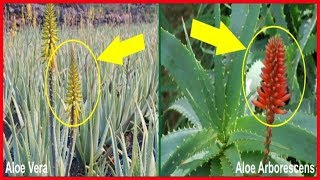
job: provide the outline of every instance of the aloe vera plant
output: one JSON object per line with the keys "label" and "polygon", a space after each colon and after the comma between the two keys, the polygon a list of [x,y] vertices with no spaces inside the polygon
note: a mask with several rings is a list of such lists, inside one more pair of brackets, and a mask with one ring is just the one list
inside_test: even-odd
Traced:
{"label": "aloe vera plant", "polygon": [[[43,26],[45,18],[43,14],[38,11],[38,7],[45,8],[45,4],[36,5],[30,4],[37,15],[38,24],[34,27],[27,25],[22,30],[18,27],[16,35],[12,38],[9,33],[4,33],[4,117],[4,134],[3,138],[4,156],[4,164],[26,164],[26,172],[5,172],[5,176],[64,176],[68,173],[68,176],[154,176],[158,174],[158,94],[158,36],[157,21],[147,22],[143,21],[124,26],[121,24],[113,26],[98,24],[93,28],[84,24],[82,27],[71,27],[57,19],[56,25],[60,32],[52,31],[55,36],[43,36],[47,39],[42,39],[44,30],[48,30],[47,26]],[[44,49],[49,54],[49,48],[45,49],[43,45],[53,41],[57,47],[60,42],[70,39],[78,39],[88,44],[96,55],[104,50],[112,41],[118,35],[125,38],[131,37],[142,32],[145,36],[145,50],[124,59],[124,65],[120,66],[107,63],[99,62],[101,74],[101,95],[96,110],[88,121],[77,129],[67,127],[53,119],[56,126],[54,130],[57,144],[57,155],[54,162],[51,147],[50,133],[51,129],[50,114],[44,90],[45,68],[48,64],[48,56],[42,57]],[[68,85],[70,78],[70,63],[72,52],[69,45],[75,45],[80,86],[82,97],[79,121],[85,119],[93,108],[97,98],[98,80],[95,62],[85,47],[73,43],[59,48],[52,60],[55,64],[53,74],[54,79],[52,92],[54,104],[52,106],[58,116],[66,123],[72,122],[66,111],[68,106]],[[38,165],[47,166],[47,171],[42,171],[38,173],[27,168],[28,162],[33,162]],[[57,4],[55,8],[56,16],[69,19],[73,18],[70,14],[60,13],[67,6]],[[156,14],[156,6],[152,4],[152,7],[146,6],[150,13]],[[5,13],[5,22],[10,21],[11,13]],[[68,137],[72,131],[78,133],[73,139]],[[110,7],[103,5],[94,5],[105,9]],[[132,5],[132,9],[138,9],[138,5]],[[72,151],[72,139],[76,143]],[[57,173],[52,168],[55,164]],[[75,7],[78,5],[68,5],[68,7]],[[5,31],[10,32],[10,27]],[[121,4],[117,7],[121,10]],[[59,41],[55,38],[59,37]]]}
{"label": "aloe vera plant", "polygon": [[[72,125],[75,125],[79,123],[80,119],[82,101],[82,97],[80,79],[78,70],[76,62],[76,55],[74,47],[73,47],[71,51],[71,60],[69,72],[69,75],[67,98],[66,102],[68,115],[70,119]],[[68,145],[69,151],[66,168],[66,176],[68,176],[71,167],[72,161],[74,154],[75,146],[78,133],[78,127],[71,127],[69,131],[68,139],[69,138],[70,139]]]}
{"label": "aloe vera plant", "polygon": [[[42,50],[42,56],[45,60],[45,62],[51,62],[49,70],[48,80],[49,84],[48,87],[50,103],[53,108],[54,105],[53,91],[54,89],[54,74],[53,74],[57,69],[55,58],[55,55],[52,55],[56,48],[56,42],[58,41],[57,34],[57,26],[54,5],[49,3],[46,7],[45,14],[43,29],[43,33],[42,37],[43,41]],[[57,159],[57,143],[55,131],[56,126],[52,112],[50,112],[50,127],[49,125],[50,131],[50,136],[51,146],[53,175],[57,175],[57,163],[56,165]],[[51,56],[52,60],[50,61]]]}
{"label": "aloe vera plant", "polygon": [[[257,170],[253,173],[248,173],[236,170],[238,163],[252,164],[258,167],[264,156],[265,126],[258,122],[245,107],[244,95],[241,91],[241,68],[244,51],[240,51],[223,56],[214,56],[211,50],[205,46],[198,43],[186,37],[187,46],[180,41],[172,34],[161,28],[160,34],[161,44],[161,63],[179,89],[177,98],[163,113],[163,117],[167,117],[174,111],[181,113],[187,123],[175,127],[172,131],[164,132],[161,139],[161,174],[175,176],[198,175],[227,176],[246,176],[259,175]],[[315,116],[306,113],[301,108],[288,124],[273,129],[273,134],[268,155],[269,163],[273,165],[307,164],[314,167],[316,160],[316,151]],[[245,5],[231,4],[231,17],[221,14],[221,5],[201,5],[195,18],[201,18],[206,9],[212,9],[207,11],[211,18],[214,18],[214,23],[217,27],[221,20],[227,21],[231,30],[246,47],[256,31],[265,25],[270,19],[266,20],[264,15],[271,16],[270,12],[277,14],[276,19],[286,20],[281,13],[285,12],[282,5],[269,7],[265,5]],[[289,87],[291,93],[295,96],[301,92],[299,88],[293,88],[291,81],[297,83],[295,78],[299,77],[299,73],[287,64],[298,64],[300,58],[295,52],[286,52],[286,59]],[[264,53],[258,54],[255,48],[263,47],[266,43],[264,38],[252,48],[252,54],[247,61],[249,72],[255,63],[261,63],[260,58],[264,59]],[[279,123],[289,117],[296,106],[297,99],[291,98],[289,104],[284,107],[287,111],[286,115],[275,116],[275,123]],[[314,175],[314,172],[309,173],[276,173],[262,172],[261,175],[273,175],[277,176],[284,175]],[[286,37],[287,50],[293,41]],[[304,37],[308,38],[313,30],[313,25]],[[199,48],[201,52],[212,56],[198,56]],[[310,17],[310,22],[314,22],[315,10]],[[204,61],[202,57],[210,58],[212,62]],[[266,114],[257,114],[262,120]],[[259,67],[258,71],[254,71],[255,76],[259,77]],[[266,32],[274,35],[283,32]],[[300,38],[300,43],[305,42],[304,38]],[[253,95],[249,91],[247,98]],[[281,11],[273,11],[278,7]],[[293,158],[297,162],[290,162]],[[184,26],[189,26],[187,21]],[[183,26],[182,31],[187,28]],[[261,79],[256,78],[260,83]],[[167,118],[162,120],[166,122]]]}

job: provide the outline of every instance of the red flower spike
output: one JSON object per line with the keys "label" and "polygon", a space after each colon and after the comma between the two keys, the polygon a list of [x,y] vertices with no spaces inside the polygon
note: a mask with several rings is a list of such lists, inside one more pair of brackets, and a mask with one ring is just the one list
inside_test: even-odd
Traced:
{"label": "red flower spike", "polygon": [[[276,36],[276,37],[271,38],[266,46],[265,60],[263,62],[264,67],[262,68],[262,72],[260,76],[262,78],[261,85],[257,90],[258,94],[258,99],[251,102],[256,106],[266,111],[266,122],[269,124],[273,124],[275,114],[286,114],[286,110],[281,109],[285,104],[285,102],[290,99],[290,95],[287,91],[287,84],[285,75],[286,71],[285,60],[285,49],[281,38]],[[268,162],[269,156],[272,133],[272,128],[268,126],[266,132],[266,138],[264,144],[265,147],[263,161],[264,165]]]}
{"label": "red flower spike", "polygon": [[[283,114],[286,112],[281,109],[285,104],[285,102],[290,98],[290,94],[287,91],[287,86],[285,74],[286,70],[285,61],[285,49],[281,38],[277,36],[272,38],[271,38],[266,46],[265,60],[263,61],[264,67],[262,68],[262,72],[260,76],[262,78],[261,87],[257,90],[259,96],[257,100],[252,101],[253,104],[258,107],[263,109],[270,110],[270,113],[279,114]],[[266,123],[273,124],[273,120]]]}

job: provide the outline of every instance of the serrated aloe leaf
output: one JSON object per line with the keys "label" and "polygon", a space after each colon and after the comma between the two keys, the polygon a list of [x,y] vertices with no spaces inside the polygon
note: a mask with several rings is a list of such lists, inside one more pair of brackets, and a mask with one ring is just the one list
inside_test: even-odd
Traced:
{"label": "serrated aloe leaf", "polygon": [[215,103],[212,95],[214,91],[213,87],[207,74],[200,64],[195,58],[194,54],[193,54],[178,40],[174,36],[162,29],[160,33],[163,44],[161,42],[161,62],[169,72],[174,79],[177,83],[184,94],[192,106],[200,120],[203,127],[212,127],[216,129],[221,125],[217,113],[215,109]]}
{"label": "serrated aloe leaf", "polygon": [[[281,155],[288,155],[297,159],[300,160],[315,164],[316,160],[316,136],[312,132],[290,123],[280,127],[272,128],[272,133],[271,152],[277,153]],[[230,134],[229,143],[230,144],[233,142],[238,142],[238,147],[240,151],[245,151],[249,150],[254,151],[263,151],[264,147],[263,142],[264,142],[265,132],[266,127],[259,122],[252,116],[246,116],[248,117],[238,118],[235,131]],[[274,124],[280,123],[282,121],[276,120]]]}
{"label": "serrated aloe leaf", "polygon": [[[275,21],[275,25],[280,26],[286,29],[288,29],[287,26],[286,18],[284,12],[284,5],[282,4],[273,4],[271,5],[270,6],[270,11]],[[279,31],[279,35],[280,34],[282,39],[285,45],[289,43],[289,38],[288,34],[283,31]]]}
{"label": "serrated aloe leaf", "polygon": [[[316,66],[314,60],[312,56],[306,56],[306,53],[304,52],[305,57],[306,71],[306,77],[307,75],[306,84],[306,88],[305,92],[304,97],[305,98],[311,97],[314,98],[316,75]],[[294,83],[291,86],[290,93],[291,95],[289,103],[289,108],[292,110],[296,109],[297,105],[301,97],[301,93],[302,87],[301,88],[299,84],[297,78],[300,78],[302,81],[303,74],[301,74],[301,77],[297,77],[295,74],[293,77],[287,77],[289,82]],[[288,74],[293,73],[290,71],[293,71],[294,64],[296,61],[296,56],[297,46],[294,42],[287,47],[286,52],[286,62],[288,69]],[[308,40],[313,39],[312,34]],[[301,58],[300,61],[302,62]],[[300,82],[303,83],[305,82]]]}
{"label": "serrated aloe leaf", "polygon": [[241,162],[241,158],[240,153],[236,145],[237,144],[233,144],[225,150],[224,153],[225,156],[230,163],[234,173],[234,175],[238,176],[242,176],[242,173],[238,172],[236,172],[237,163],[240,162]]}
{"label": "serrated aloe leaf", "polygon": [[252,49],[251,54],[250,52],[247,56],[247,60],[246,64],[250,67],[249,68],[256,62],[259,61],[263,61],[263,60],[265,57],[265,51],[261,49],[260,48],[262,45],[264,49],[265,47],[263,46],[267,43],[266,42],[265,40],[261,40],[261,42],[260,40],[258,45],[258,43],[251,47]]}
{"label": "serrated aloe leaf", "polygon": [[186,175],[190,173],[198,167],[200,167],[211,158],[215,156],[216,156],[219,151],[219,148],[213,144],[213,145],[208,148],[207,149],[195,154],[189,158],[185,160],[182,164],[179,165],[171,175],[174,176],[182,176]]}
{"label": "serrated aloe leaf", "polygon": [[[304,98],[301,105],[299,109],[299,112],[306,114],[309,114],[315,116],[317,112],[316,107],[316,102],[317,100],[314,96],[309,98]],[[298,104],[297,102],[295,107],[297,107],[297,103]]]}
{"label": "serrated aloe leaf", "polygon": [[224,117],[225,111],[225,92],[224,73],[224,69],[222,61],[222,59],[216,57],[214,60],[215,64],[214,73],[214,78],[215,94],[214,92],[215,101],[217,105],[217,111],[222,122],[226,118]]}
{"label": "serrated aloe leaf", "polygon": [[[247,4],[232,4],[231,6],[231,10],[232,12],[230,18],[231,23],[230,26],[230,30],[236,35],[241,35],[236,33],[237,30],[239,34],[239,30],[240,30],[244,27],[246,20],[247,17],[249,12],[249,5]],[[240,17],[242,18],[239,18]]]}
{"label": "serrated aloe leaf", "polygon": [[[209,148],[216,151],[215,154],[219,154],[219,150],[216,145],[215,141],[217,138],[217,134],[211,129],[203,129],[199,132],[194,134],[183,140],[183,142],[178,146],[173,149],[173,151],[170,155],[170,157],[166,160],[168,161],[163,162],[163,165],[161,169],[162,175],[171,175],[180,167],[189,162],[189,158],[193,157],[196,153],[197,154]],[[188,166],[184,166],[184,170],[188,168]],[[188,169],[189,173],[190,172],[194,169]],[[191,162],[190,166],[192,167],[193,164]],[[213,153],[212,156],[214,157]]]}
{"label": "serrated aloe leaf", "polygon": [[309,38],[308,38],[305,46],[303,50],[303,54],[306,56],[315,52],[316,50],[316,36],[315,34],[311,34]]}
{"label": "serrated aloe leaf", "polygon": [[[226,100],[225,98],[226,107],[225,105],[226,113],[226,121],[230,121],[235,112],[236,109],[240,99],[241,81],[241,66],[242,64],[241,57],[243,53],[241,52],[231,54],[230,66],[226,69],[227,78],[227,82],[225,90],[225,94]],[[244,46],[248,45],[241,41],[243,38],[239,37],[242,35],[242,31],[245,25],[249,12],[249,5],[243,4],[232,4],[231,9],[231,15],[230,19],[231,19],[230,29],[234,34],[237,38],[238,37]],[[241,17],[243,18],[238,18]],[[227,122],[230,123],[232,122]]]}
{"label": "serrated aloe leaf", "polygon": [[[286,64],[288,69],[287,71],[289,75],[290,73],[288,72],[291,72],[293,67],[294,61],[295,63],[295,58],[297,49],[297,45],[295,43],[291,43],[291,44],[286,46]],[[301,96],[301,94],[298,81],[296,75],[292,76],[287,76],[288,80],[288,82],[292,82],[293,83],[290,90],[291,97],[290,98],[290,103],[293,102],[298,102]]]}
{"label": "serrated aloe leaf", "polygon": [[193,109],[191,105],[186,98],[181,98],[173,103],[168,109],[175,110],[182,114],[184,116],[197,128],[202,128],[201,122],[200,121],[197,115]]}
{"label": "serrated aloe leaf", "polygon": [[[253,151],[257,150],[261,151],[264,150],[263,143],[265,139],[265,137],[261,135],[248,131],[243,130],[239,130],[234,132],[230,135],[229,142],[235,142],[238,146],[240,151]],[[285,146],[277,142],[273,141],[271,145],[272,146],[271,150],[277,152],[287,151],[290,149]]]}
{"label": "serrated aloe leaf", "polygon": [[[225,69],[222,62],[222,56],[215,56],[214,59],[214,66],[215,64],[214,71],[214,81],[215,91],[214,95],[217,106],[216,106],[219,117],[222,121],[222,123],[225,123],[225,86],[224,75]],[[215,26],[218,27],[220,26],[220,4],[216,4],[215,3],[214,8]]]}
{"label": "serrated aloe leaf", "polygon": [[234,176],[234,171],[231,164],[226,157],[226,155],[225,157],[224,155],[220,157],[220,163],[222,171],[222,176]]}
{"label": "serrated aloe leaf", "polygon": [[260,29],[265,26],[266,26],[266,17],[269,9],[268,4],[262,4],[261,9],[261,13],[259,13],[265,15],[258,18],[260,19],[258,20],[256,28],[258,28],[255,30]]}
{"label": "serrated aloe leaf", "polygon": [[223,174],[221,165],[220,158],[218,157],[213,158],[210,162],[211,163],[210,166],[210,175],[213,176],[221,176]]}
{"label": "serrated aloe leaf", "polygon": [[[289,124],[294,125],[292,126],[297,126],[302,129],[304,129],[309,132],[315,135],[316,137],[316,116],[310,114],[306,114],[301,112],[297,112],[294,116],[290,121]],[[279,120],[283,121],[290,117],[292,114],[292,112],[288,112],[288,113],[279,117]]]}
{"label": "serrated aloe leaf", "polygon": [[[299,37],[301,37],[301,39],[297,41],[299,41],[300,47],[302,49],[302,53],[303,52],[306,46],[307,42],[311,35],[315,26],[317,18],[317,9],[318,8],[314,7],[313,15],[312,18],[306,20],[302,22],[300,27],[299,30]],[[290,77],[295,76],[298,65],[298,63],[302,63],[301,56],[300,52],[298,51],[297,50],[295,59],[292,62],[291,66],[288,66],[287,72],[287,76]],[[290,79],[292,80],[288,81],[288,86],[290,90],[293,87],[294,83],[294,79]]]}
{"label": "serrated aloe leaf", "polygon": [[192,172],[188,175],[192,177],[197,176],[206,177],[210,176],[210,166],[209,161],[208,163],[204,163],[204,164],[200,166]]}
{"label": "serrated aloe leaf", "polygon": [[314,55],[308,55],[310,56],[306,56],[306,77],[307,75],[306,83],[306,87],[305,94],[304,98],[311,98],[315,99],[316,89],[316,73],[317,69],[316,62],[313,56]]}
{"label": "serrated aloe leaf", "polygon": [[[299,101],[301,97],[301,93],[297,77],[296,75],[292,76],[287,76],[288,79],[288,83],[289,82],[293,83],[290,85],[290,94],[291,94],[290,98],[289,105],[293,105],[293,109],[292,110],[296,108],[297,105],[292,103]],[[287,72],[288,74],[292,74],[293,73],[289,73],[292,71],[293,65],[297,59],[296,58],[297,46],[295,43],[289,44],[291,45],[286,46],[286,64],[288,69]]]}
{"label": "serrated aloe leaf", "polygon": [[[231,20],[230,28],[235,35],[240,37],[239,38],[240,40],[246,47],[253,36],[259,15],[261,5],[255,4],[247,5],[243,4],[239,5],[235,4],[236,5],[232,5],[232,9]],[[244,16],[238,16],[238,11],[240,11],[245,12]],[[244,50],[240,52],[234,53],[234,55],[240,55],[244,54]],[[241,17],[243,18],[238,18]]]}
{"label": "serrated aloe leaf", "polygon": [[190,129],[182,129],[171,133],[167,135],[164,135],[161,139],[161,167],[167,161],[170,156],[170,154],[172,154],[178,146],[182,145],[181,144],[184,140],[200,131],[200,129],[197,129],[194,128]]}
{"label": "serrated aloe leaf", "polygon": [[[265,16],[265,22],[264,27],[267,26],[274,25],[274,19],[271,13],[269,8],[268,7],[267,12]],[[269,33],[273,30],[270,30],[270,32],[266,32],[267,34],[271,34]]]}
{"label": "serrated aloe leaf", "polygon": [[[271,153],[270,155],[271,159],[270,160],[272,163],[282,165],[288,166],[292,163],[289,162],[285,159],[281,157],[274,153]],[[290,176],[303,176],[303,175],[299,173],[294,172],[292,173],[283,173],[277,175]],[[278,174],[273,174],[276,175]]]}
{"label": "serrated aloe leaf", "polygon": [[287,6],[285,6],[285,12],[288,18],[287,17],[288,27],[290,29],[292,29],[293,36],[297,34],[297,27],[299,27],[300,26],[301,18],[298,18],[302,16],[301,15],[302,10],[299,9],[301,6],[297,4],[295,5],[291,4],[293,5]]}
{"label": "serrated aloe leaf", "polygon": [[[240,41],[246,46],[247,46],[254,33],[257,22],[259,15],[261,5],[246,5],[243,4],[239,5],[232,5],[231,23],[230,28],[235,35],[239,37]],[[226,118],[228,121],[228,125],[232,124],[238,108],[240,100],[241,84],[241,73],[242,61],[245,51],[240,51],[230,55],[231,62],[230,69],[227,70],[227,79],[228,77],[226,88]],[[239,14],[242,14],[245,13],[244,16],[239,16]]]}
{"label": "serrated aloe leaf", "polygon": [[[242,161],[239,163],[242,163],[250,165],[254,165],[256,170],[255,174],[256,172],[257,174],[257,170],[261,161],[263,156],[263,152],[259,151],[246,151],[241,153],[241,157]],[[245,171],[244,176],[251,176],[254,174],[250,173],[246,173]]]}
{"label": "serrated aloe leaf", "polygon": [[[317,9],[315,5],[312,18],[307,20],[304,23],[303,21],[299,29],[299,33],[300,37],[302,37],[300,41],[299,42],[301,49],[304,50],[308,41],[309,38],[312,33],[316,23],[317,17]],[[300,58],[300,54],[298,51],[297,54]]]}

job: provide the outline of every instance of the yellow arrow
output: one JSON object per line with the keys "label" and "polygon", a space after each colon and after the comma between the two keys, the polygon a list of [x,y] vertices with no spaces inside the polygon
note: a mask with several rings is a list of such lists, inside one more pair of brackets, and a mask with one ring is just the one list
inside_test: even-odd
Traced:
{"label": "yellow arrow", "polygon": [[193,38],[197,39],[204,42],[214,46],[216,46],[216,55],[224,54],[228,53],[242,50],[246,49],[245,47],[236,37],[226,26],[223,22],[220,22],[220,29],[204,23],[194,19],[192,21],[191,32],[190,36]]}
{"label": "yellow arrow", "polygon": [[128,39],[121,42],[120,41],[120,36],[117,36],[103,52],[99,55],[98,60],[101,61],[108,62],[116,64],[123,65],[123,58],[132,54],[136,53],[145,49],[144,38],[143,33]]}

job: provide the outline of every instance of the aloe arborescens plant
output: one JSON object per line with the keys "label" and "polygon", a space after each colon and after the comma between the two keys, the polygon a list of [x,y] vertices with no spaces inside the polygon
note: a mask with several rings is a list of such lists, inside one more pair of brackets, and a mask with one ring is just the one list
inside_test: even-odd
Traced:
{"label": "aloe arborescens plant", "polygon": [[[270,39],[266,47],[265,58],[264,63],[263,61],[264,66],[262,69],[261,77],[263,81],[261,83],[261,89],[259,86],[257,90],[259,96],[257,100],[253,100],[252,103],[256,106],[266,111],[266,122],[269,124],[273,124],[275,118],[275,114],[286,114],[285,110],[281,109],[285,104],[285,102],[290,98],[290,94],[286,91],[288,86],[286,80],[285,73],[286,75],[285,56],[285,51],[283,43],[280,37],[277,36]],[[272,134],[272,127],[268,126],[266,131],[265,148],[265,154],[263,159],[263,163],[267,164],[270,150],[270,146]]]}
{"label": "aloe arborescens plant", "polygon": [[[42,52],[42,56],[46,62],[51,62],[49,70],[48,81],[49,97],[51,106],[54,107],[53,89],[54,81],[53,73],[56,69],[56,66],[55,55],[51,55],[53,54],[56,48],[56,42],[58,41],[57,34],[57,26],[55,13],[54,6],[53,4],[50,4],[46,5],[44,21],[42,39],[43,39]],[[54,118],[52,112],[50,112],[50,118],[49,116],[50,122],[50,127],[49,125],[50,131],[51,150],[52,152],[52,161],[53,175],[57,175],[57,145],[55,131],[55,122],[53,118]],[[51,61],[50,60],[51,56],[52,57]]]}
{"label": "aloe arborescens plant", "polygon": [[[195,48],[196,41],[192,44],[186,36],[187,47],[183,44],[172,34],[162,29],[160,33],[161,62],[166,71],[179,87],[178,93],[181,97],[177,100],[163,112],[165,118],[173,110],[181,113],[188,121],[184,124],[176,123],[173,131],[165,131],[161,139],[161,174],[176,176],[194,175],[231,176],[250,176],[259,172],[263,175],[274,175],[279,176],[286,175],[305,175],[299,171],[294,174],[287,172],[277,173],[266,170],[266,166],[261,162],[261,158],[266,156],[266,161],[273,166],[290,166],[298,164],[290,161],[292,157],[300,164],[310,165],[310,169],[314,167],[316,154],[316,135],[311,124],[315,125],[315,116],[310,116],[299,110],[289,123],[284,126],[272,129],[272,142],[267,138],[267,151],[265,155],[265,126],[260,123],[249,113],[245,107],[244,93],[241,93],[241,67],[244,51],[235,52],[224,56],[203,56],[201,63],[196,59],[199,48]],[[284,63],[294,64],[299,60],[286,56],[288,61],[284,60],[284,47],[278,38],[273,38],[267,48],[267,57],[261,57],[266,60],[263,76],[264,80],[259,100],[254,102],[267,110],[266,114],[259,115],[260,117],[267,116],[269,124],[282,122],[288,115],[292,115],[292,108],[297,106],[288,107],[296,102],[292,95],[300,90],[293,91],[289,85],[291,100],[287,108],[288,114],[280,116],[273,116],[286,112],[281,108],[289,97],[287,90]],[[260,28],[257,20],[269,6],[256,4],[255,5],[231,4],[231,15],[225,16],[230,19],[230,28],[246,47],[254,35],[255,30]],[[215,23],[217,27],[220,22],[220,11],[221,5],[217,4],[211,7],[214,11]],[[256,170],[249,172],[243,169],[244,165],[255,166]],[[247,61],[249,68],[260,59],[259,54],[259,58],[254,57],[251,61]],[[288,83],[297,76],[295,71],[291,76],[288,66]],[[205,66],[204,59],[212,62],[213,66]],[[252,55],[256,57],[256,51],[251,50]],[[271,128],[268,133],[267,137],[271,138]],[[175,120],[170,117],[167,122],[170,126],[169,120]],[[251,93],[245,96],[250,99]],[[272,98],[272,104],[267,103]],[[314,169],[308,173],[315,173]]]}

